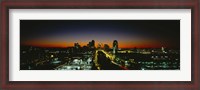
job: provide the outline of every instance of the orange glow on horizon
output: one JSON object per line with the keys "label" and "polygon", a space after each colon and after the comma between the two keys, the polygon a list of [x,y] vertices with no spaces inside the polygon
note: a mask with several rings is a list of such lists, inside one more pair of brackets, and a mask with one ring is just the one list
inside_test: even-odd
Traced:
{"label": "orange glow on horizon", "polygon": [[33,42],[27,42],[22,44],[25,45],[31,46],[44,47],[53,47],[51,48],[55,47],[66,48],[67,47],[65,43],[59,42],[49,42],[35,41],[31,41]]}
{"label": "orange glow on horizon", "polygon": [[[50,47],[54,48],[52,47],[62,48],[73,47],[75,42],[67,42],[69,43],[65,42],[56,42],[40,41],[28,41],[30,42],[22,43],[22,45],[36,46],[39,47]],[[134,47],[139,48],[156,48],[161,47],[163,46],[156,42],[148,43],[150,42],[118,42],[118,47],[121,48],[136,48]],[[87,46],[88,42],[78,42],[81,47],[86,46]],[[103,47],[102,45],[103,48],[104,44],[108,44],[111,49],[113,45],[112,46],[112,42],[108,42],[110,43],[102,43]],[[95,40],[95,46],[97,47],[99,43],[100,42],[96,42]]]}

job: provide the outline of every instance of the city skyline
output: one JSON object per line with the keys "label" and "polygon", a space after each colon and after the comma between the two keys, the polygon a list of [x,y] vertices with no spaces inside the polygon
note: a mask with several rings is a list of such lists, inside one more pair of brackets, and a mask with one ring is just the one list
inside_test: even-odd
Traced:
{"label": "city skyline", "polygon": [[119,46],[119,48],[135,48],[133,47],[142,48],[159,48],[164,46],[165,47],[176,48],[180,48],[180,21],[178,20],[21,20],[20,23],[20,41],[21,45],[25,45],[43,47],[60,47],[64,48],[69,47],[73,47],[74,43],[78,43],[82,47],[87,45],[89,41],[94,40],[96,48],[99,43],[105,44],[108,44],[111,48],[112,46],[113,40],[118,40]]}

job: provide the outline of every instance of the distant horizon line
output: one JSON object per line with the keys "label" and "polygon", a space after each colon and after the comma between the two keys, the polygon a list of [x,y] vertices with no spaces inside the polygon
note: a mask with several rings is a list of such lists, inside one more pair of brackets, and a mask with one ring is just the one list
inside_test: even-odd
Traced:
{"label": "distant horizon line", "polygon": [[[33,47],[44,48],[73,48],[75,46],[64,46],[66,47],[58,46],[41,46],[27,45],[20,45],[20,47],[23,46],[27,47],[25,46],[29,47]],[[121,48],[119,46],[119,49],[128,49],[141,48],[162,48],[162,47],[166,48],[170,48],[177,49],[177,46],[176,48],[174,47],[168,47],[163,46],[159,47],[129,47],[123,48],[125,47]],[[81,49],[83,47],[82,45]],[[112,49],[112,48],[113,47],[109,48]],[[180,49],[180,48],[179,47],[179,49]]]}

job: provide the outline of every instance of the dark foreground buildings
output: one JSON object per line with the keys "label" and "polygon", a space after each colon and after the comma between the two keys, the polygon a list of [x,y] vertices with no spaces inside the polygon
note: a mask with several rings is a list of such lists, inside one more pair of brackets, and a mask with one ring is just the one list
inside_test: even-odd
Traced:
{"label": "dark foreground buildings", "polygon": [[118,41],[116,40],[113,41],[113,47],[111,48],[106,44],[104,44],[104,47],[100,47],[96,48],[95,45],[95,41],[93,40],[86,45],[81,47],[78,43],[74,43],[74,47],[62,48],[45,48],[29,46],[21,46],[20,49],[20,69],[23,70],[180,70],[180,50],[176,49],[169,49],[163,47],[159,48],[140,48],[120,49],[118,46]]}

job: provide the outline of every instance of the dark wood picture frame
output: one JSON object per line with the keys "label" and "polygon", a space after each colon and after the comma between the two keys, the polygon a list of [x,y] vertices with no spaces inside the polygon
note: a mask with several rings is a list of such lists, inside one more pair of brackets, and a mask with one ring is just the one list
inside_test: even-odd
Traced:
{"label": "dark wood picture frame", "polygon": [[[200,81],[199,74],[200,76],[199,49],[199,30],[200,21],[199,17],[200,13],[200,5],[199,7],[200,1],[198,0],[100,0],[61,0],[24,0],[2,0],[1,3],[1,22],[0,26],[1,32],[1,47],[0,81],[1,86],[0,87],[1,90],[30,90],[40,89],[45,90],[60,90],[65,89],[69,90],[74,89],[81,89],[83,90],[92,89],[96,90],[101,89],[105,90],[106,89],[110,90],[111,89],[115,90],[119,89],[125,90],[123,89],[134,90],[200,90]],[[192,52],[192,68],[191,72],[192,80],[190,81],[157,81],[63,81],[65,82],[54,81],[50,82],[46,81],[9,81],[9,43],[9,9],[191,9],[192,13],[192,36],[192,48],[191,46]]]}

